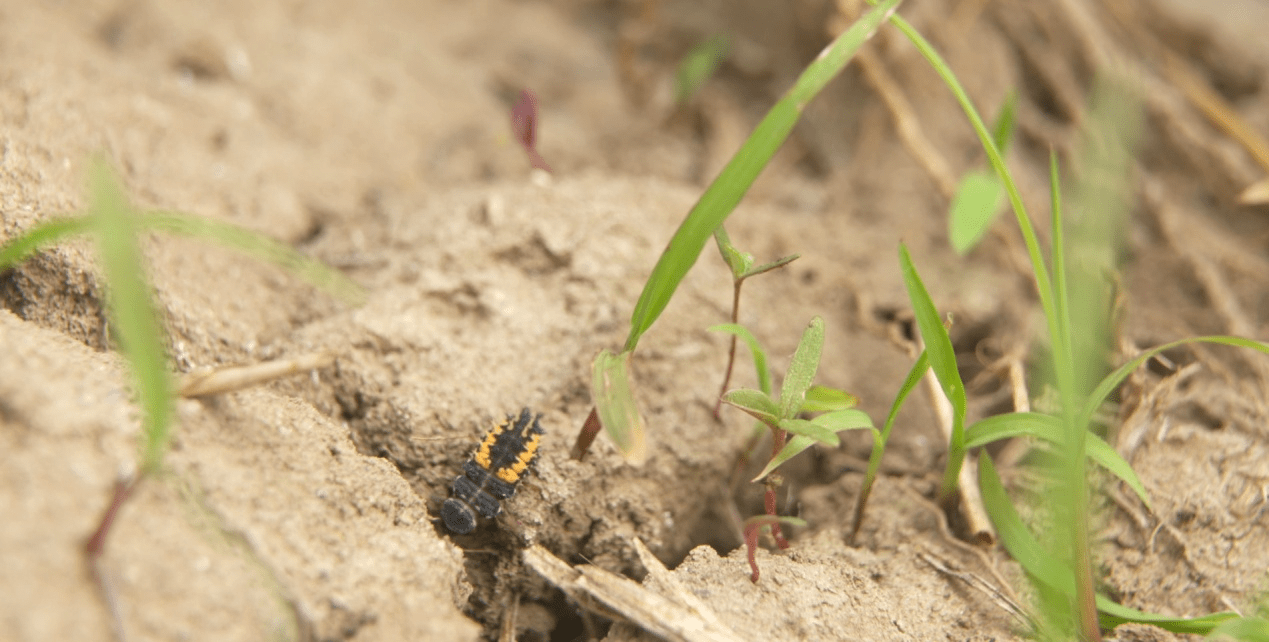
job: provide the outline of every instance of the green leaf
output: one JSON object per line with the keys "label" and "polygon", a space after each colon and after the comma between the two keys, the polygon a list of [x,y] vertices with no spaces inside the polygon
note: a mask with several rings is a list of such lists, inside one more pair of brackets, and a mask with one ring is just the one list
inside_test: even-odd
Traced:
{"label": "green leaf", "polygon": [[852,408],[858,404],[858,398],[844,391],[819,385],[814,385],[808,390],[801,410],[805,412],[822,412]]}
{"label": "green leaf", "polygon": [[835,432],[865,428],[873,428],[872,420],[865,412],[855,409],[844,409],[826,413],[811,419],[811,423],[827,428]]}
{"label": "green leaf", "polygon": [[1006,154],[1013,135],[1018,101],[1018,94],[1016,90],[1010,90],[1005,97],[993,126],[993,141],[1002,156]]}
{"label": "green leaf", "polygon": [[806,105],[839,73],[863,44],[895,10],[901,0],[885,0],[857,20],[851,27],[836,38],[801,74],[795,84],[768,113],[714,181],[709,186],[672,237],[649,277],[632,313],[630,330],[625,345],[625,350],[633,350],[642,336],[662,312],[680,283],[700,255],[706,241],[734,209],[757,177],[789,135]]}
{"label": "green leaf", "polygon": [[730,42],[725,35],[719,34],[711,37],[693,47],[680,63],[676,71],[675,90],[675,103],[686,103],[714,73],[730,49]]}
{"label": "green leaf", "polygon": [[90,203],[108,295],[108,307],[113,328],[136,380],[138,401],[143,413],[142,419],[144,440],[140,469],[145,473],[156,473],[169,444],[173,413],[173,385],[169,374],[163,329],[151,298],[151,290],[144,270],[137,233],[136,217],[113,173],[103,159],[95,157],[89,169]]}
{"label": "green leaf", "polygon": [[713,235],[720,253],[729,267],[734,280],[743,279],[746,272],[752,267],[754,260],[753,255],[738,249],[732,244],[724,226],[720,225],[715,231]]}
{"label": "green leaf", "polygon": [[1001,211],[1004,200],[1004,188],[994,173],[981,170],[975,170],[966,174],[961,181],[951,203],[949,213],[949,240],[957,253],[963,255],[977,245]]}
{"label": "green leaf", "polygon": [[810,437],[799,435],[793,435],[786,443],[779,453],[769,461],[762,471],[754,478],[750,481],[755,482],[762,480],[781,465],[791,459],[816,443],[816,441]]}
{"label": "green leaf", "polygon": [[86,233],[91,229],[93,222],[88,216],[47,221],[34,226],[21,235],[11,239],[0,249],[0,272],[8,269],[44,247],[55,244],[70,236]]}
{"label": "green leaf", "polygon": [[645,428],[635,402],[630,384],[629,369],[630,352],[615,354],[605,350],[596,357],[592,370],[592,394],[601,423],[626,461],[635,464],[643,463],[647,455]]}
{"label": "green leaf", "polygon": [[[966,449],[975,448],[1003,439],[1021,436],[1029,436],[1039,438],[1055,444],[1062,444],[1064,426],[1061,419],[1044,414],[1015,412],[985,418],[966,429]],[[1138,496],[1148,508],[1152,508],[1146,489],[1136,473],[1115,449],[1097,435],[1088,433],[1085,442],[1085,454],[1126,483]]]}
{"label": "green leaf", "polygon": [[816,315],[806,329],[793,356],[781,388],[780,417],[793,418],[800,410],[808,390],[811,386],[820,361],[824,338],[824,320]]}
{"label": "green leaf", "polygon": [[729,391],[723,395],[721,400],[746,412],[771,427],[775,427],[779,421],[779,408],[769,396],[757,390],[743,388]]}
{"label": "green leaf", "polygon": [[840,444],[840,440],[834,430],[808,420],[792,418],[794,419],[781,419],[777,427],[795,435],[806,436],[825,444],[836,447]]}
{"label": "green leaf", "polygon": [[755,370],[759,386],[764,394],[770,395],[772,391],[771,377],[765,353],[754,336],[743,326],[736,324],[721,324],[709,327],[708,330],[732,334],[737,337],[747,345],[753,358]]}
{"label": "green leaf", "polygon": [[747,278],[761,274],[784,266],[799,258],[800,254],[793,254],[777,259],[777,260],[747,269],[741,276],[741,278]]}

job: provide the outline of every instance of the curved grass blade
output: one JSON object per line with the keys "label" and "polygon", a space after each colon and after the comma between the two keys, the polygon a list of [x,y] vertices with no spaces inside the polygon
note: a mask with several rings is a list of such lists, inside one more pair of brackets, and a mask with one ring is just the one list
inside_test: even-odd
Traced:
{"label": "curved grass blade", "polygon": [[[1062,444],[1064,425],[1062,419],[1044,414],[1016,412],[993,416],[979,421],[966,429],[965,449],[980,447],[1002,439],[1021,436],[1031,436],[1057,444]],[[1112,446],[1096,435],[1091,433],[1086,435],[1085,454],[1127,484],[1149,509],[1153,509],[1146,489],[1133,469]]]}
{"label": "curved grass blade", "polygon": [[12,239],[0,248],[0,271],[10,268],[41,249],[59,242],[73,235],[83,234],[91,230],[92,221],[87,217],[53,219],[43,222],[29,229],[21,235]]}
{"label": "curved grass blade", "polygon": [[630,330],[624,349],[633,351],[641,337],[665,308],[680,283],[699,256],[707,240],[734,209],[757,177],[789,135],[806,105],[843,69],[859,48],[897,8],[901,0],[885,0],[865,14],[824,49],[799,77],[795,84],[768,113],[694,206],[669,242],[649,277],[632,313]]}

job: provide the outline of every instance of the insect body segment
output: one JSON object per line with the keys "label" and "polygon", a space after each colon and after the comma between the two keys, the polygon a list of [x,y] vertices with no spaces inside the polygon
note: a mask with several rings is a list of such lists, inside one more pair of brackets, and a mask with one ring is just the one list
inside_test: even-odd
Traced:
{"label": "insect body segment", "polygon": [[518,417],[511,415],[492,429],[477,448],[472,458],[464,464],[463,473],[453,481],[451,497],[442,505],[442,517],[447,527],[455,533],[466,534],[475,529],[477,513],[486,518],[495,518],[501,511],[500,501],[512,497],[516,486],[536,456],[544,432],[539,423],[540,415],[534,416],[528,408],[524,408]]}

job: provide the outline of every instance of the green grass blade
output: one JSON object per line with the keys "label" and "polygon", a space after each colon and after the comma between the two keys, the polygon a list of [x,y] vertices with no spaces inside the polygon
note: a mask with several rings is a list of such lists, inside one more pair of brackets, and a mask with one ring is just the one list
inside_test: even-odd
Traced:
{"label": "green grass blade", "polygon": [[1261,617],[1239,617],[1224,622],[1211,631],[1211,637],[1219,641],[1227,640],[1245,642],[1269,642],[1269,620]]}
{"label": "green grass blade", "polygon": [[[1002,439],[1023,436],[1036,437],[1055,444],[1062,444],[1064,424],[1061,419],[1044,414],[1016,412],[989,417],[977,422],[966,429],[965,449],[983,446]],[[1088,434],[1084,445],[1087,456],[1123,481],[1134,491],[1147,507],[1151,509],[1151,503],[1144,485],[1131,467],[1113,447],[1096,435]]]}
{"label": "green grass blade", "polygon": [[146,228],[218,243],[256,258],[279,266],[350,304],[356,305],[365,301],[365,290],[337,270],[318,261],[305,256],[283,243],[243,228],[207,218],[166,211],[149,212],[142,220]]}
{"label": "green grass blade", "polygon": [[104,160],[95,159],[90,168],[90,210],[93,214],[101,261],[108,290],[108,306],[113,328],[136,381],[138,402],[142,410],[143,440],[140,471],[154,474],[160,467],[169,442],[172,419],[172,387],[164,345],[164,334],[151,297],[150,287],[145,276],[138,239],[138,224],[120,186]]}
{"label": "green grass blade", "polygon": [[680,283],[700,255],[706,241],[734,209],[762,170],[787,138],[806,105],[833,78],[838,75],[859,48],[895,10],[901,0],[887,0],[865,14],[826,48],[804,71],[794,85],[768,113],[691,210],[671,239],[649,277],[632,313],[630,332],[624,350],[633,350],[641,337],[665,308]]}
{"label": "green grass blade", "polygon": [[1170,349],[1190,343],[1213,343],[1252,349],[1269,354],[1269,344],[1239,337],[1215,335],[1214,336],[1192,337],[1161,345],[1146,351],[1118,368],[1101,380],[1088,397],[1078,419],[1086,425],[1090,422],[1097,409],[1118,386],[1138,367],[1154,356]]}
{"label": "green grass blade", "polygon": [[1016,90],[1010,90],[1006,96],[994,123],[992,139],[995,145],[1002,155],[1007,153],[1015,128],[1018,94]]}
{"label": "green grass blade", "polygon": [[718,324],[707,329],[711,331],[723,332],[734,335],[747,345],[753,358],[755,370],[760,390],[768,396],[772,393],[772,385],[770,371],[767,365],[767,358],[756,338],[743,326],[736,324]]}
{"label": "green grass blade", "polygon": [[898,15],[891,15],[889,21],[907,37],[927,60],[951,91],[967,117],[987,155],[990,164],[1005,188],[1024,239],[1037,283],[1037,292],[1049,326],[1050,337],[1057,333],[1052,287],[1039,242],[1029,218],[1016,185],[1004,164],[1003,156],[963,88],[947,64],[929,42],[914,29],[908,22]]}
{"label": "green grass blade", "polygon": [[41,249],[59,242],[71,236],[86,233],[91,229],[92,222],[86,216],[51,220],[39,224],[31,228],[21,235],[12,239],[0,248],[0,271],[10,268]]}
{"label": "green grass blade", "polygon": [[604,350],[595,359],[592,371],[592,396],[603,427],[625,459],[632,463],[641,463],[646,459],[647,453],[644,423],[638,411],[630,385],[629,368],[630,352],[615,354]]}
{"label": "green grass blade", "polygon": [[824,320],[816,315],[808,325],[802,336],[781,386],[780,417],[791,418],[801,410],[807,391],[812,385],[820,360],[824,341]]}
{"label": "green grass blade", "polygon": [[957,477],[964,458],[964,443],[963,425],[967,404],[965,389],[958,370],[953,346],[931,298],[914,266],[906,246],[900,243],[900,258],[901,268],[920,334],[924,342],[930,365],[953,408],[953,424],[948,463],[940,491],[940,498],[946,498],[955,490]]}
{"label": "green grass blade", "polygon": [[886,445],[899,412],[909,395],[919,384],[929,367],[928,353],[923,350],[910,370],[893,403],[882,429],[879,433],[875,431],[873,445],[866,474],[856,504],[851,534],[848,539],[852,544],[862,524],[863,518],[872,487],[877,477]]}
{"label": "green grass blade", "polygon": [[[258,259],[278,265],[348,303],[355,305],[365,301],[365,290],[336,270],[301,254],[289,246],[249,230],[215,220],[174,212],[160,211],[134,216],[133,226],[139,230],[155,230],[218,243]],[[42,248],[55,244],[72,236],[88,232],[95,224],[92,215],[57,219],[39,224],[22,235],[11,240],[0,249],[0,270],[9,268]]]}
{"label": "green grass blade", "polygon": [[[984,503],[1003,544],[1030,576],[1069,597],[1074,596],[1075,588],[1074,576],[1071,570],[1048,553],[1024,525],[1008,496],[988,455],[979,458],[979,477]],[[1237,616],[1232,613],[1217,613],[1195,618],[1178,618],[1143,612],[1117,604],[1098,594],[1096,600],[1101,625],[1108,629],[1127,622],[1151,624],[1175,633],[1206,634],[1221,622]]]}

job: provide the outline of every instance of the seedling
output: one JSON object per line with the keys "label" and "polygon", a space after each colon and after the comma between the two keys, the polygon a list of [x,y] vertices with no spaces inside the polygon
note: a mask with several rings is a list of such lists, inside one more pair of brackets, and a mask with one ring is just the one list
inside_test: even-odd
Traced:
{"label": "seedling", "polygon": [[[769,531],[780,549],[790,546],[781,531],[781,522],[791,523],[777,515],[777,490],[783,482],[777,471],[779,466],[817,442],[836,447],[840,442],[837,433],[844,430],[867,428],[874,430],[870,418],[863,412],[842,406],[854,406],[854,397],[843,392],[821,393],[815,407],[833,409],[809,420],[798,417],[807,406],[807,397],[820,361],[824,338],[824,321],[818,316],[813,318],[805,331],[793,356],[778,397],[767,391],[741,388],[727,392],[722,397],[723,401],[742,410],[757,419],[770,430],[772,439],[771,457],[766,466],[752,481],[765,483],[764,505],[767,516],[748,520],[745,525],[745,537],[754,583],[759,579],[759,572],[754,555],[759,531]],[[733,327],[725,326],[719,329],[735,332]]]}
{"label": "seedling", "polygon": [[[714,232],[714,237],[720,253],[730,269],[733,280],[733,293],[731,315],[731,324],[738,324],[741,288],[746,279],[785,266],[800,257],[796,253],[762,265],[754,266],[754,257],[750,254],[742,251],[732,245],[724,227],[720,225]],[[733,369],[739,333],[733,333],[728,350],[728,360],[719,394],[719,399],[714,408],[715,419],[719,419],[723,395],[727,389]],[[765,364],[755,364],[760,378],[768,377]],[[750,348],[756,359],[760,352],[757,348],[756,341],[750,341]],[[769,392],[769,380],[760,388],[765,392]]]}
{"label": "seedling", "polygon": [[142,412],[142,436],[137,473],[130,479],[117,481],[99,524],[85,544],[85,553],[102,595],[116,617],[116,631],[120,630],[112,592],[97,564],[119,511],[143,480],[159,472],[170,441],[175,386],[165,348],[165,332],[151,297],[138,239],[143,231],[157,229],[214,241],[280,265],[351,302],[363,298],[362,289],[337,272],[277,242],[234,226],[171,212],[140,213],[129,204],[117,180],[103,159],[94,157],[89,168],[89,207],[85,215],[55,220],[40,224],[0,247],[0,271],[7,269],[42,248],[75,234],[88,234],[95,237],[107,292],[107,307],[110,326],[133,376],[137,402]]}
{"label": "seedling", "polygon": [[511,125],[515,138],[525,150],[533,168],[540,169],[549,173],[553,171],[536,149],[536,133],[538,117],[538,103],[536,95],[530,89],[523,89],[520,94],[518,99],[511,111]]}
{"label": "seedling", "polygon": [[[901,0],[885,0],[863,15],[848,29],[831,42],[803,72],[793,86],[767,114],[685,217],[653,269],[633,310],[630,330],[620,356],[606,351],[595,360],[592,393],[596,408],[592,410],[575,443],[573,457],[581,460],[599,430],[599,417],[604,419],[602,426],[628,459],[637,453],[625,450],[623,444],[643,444],[642,425],[637,413],[604,411],[602,406],[615,403],[626,409],[635,409],[634,399],[618,399],[629,392],[626,364],[641,338],[663,311],[679,285],[699,256],[710,236],[721,226],[792,131],[807,104],[842,70],[864,43],[896,9]],[[609,423],[609,418],[616,419],[620,423]]]}

